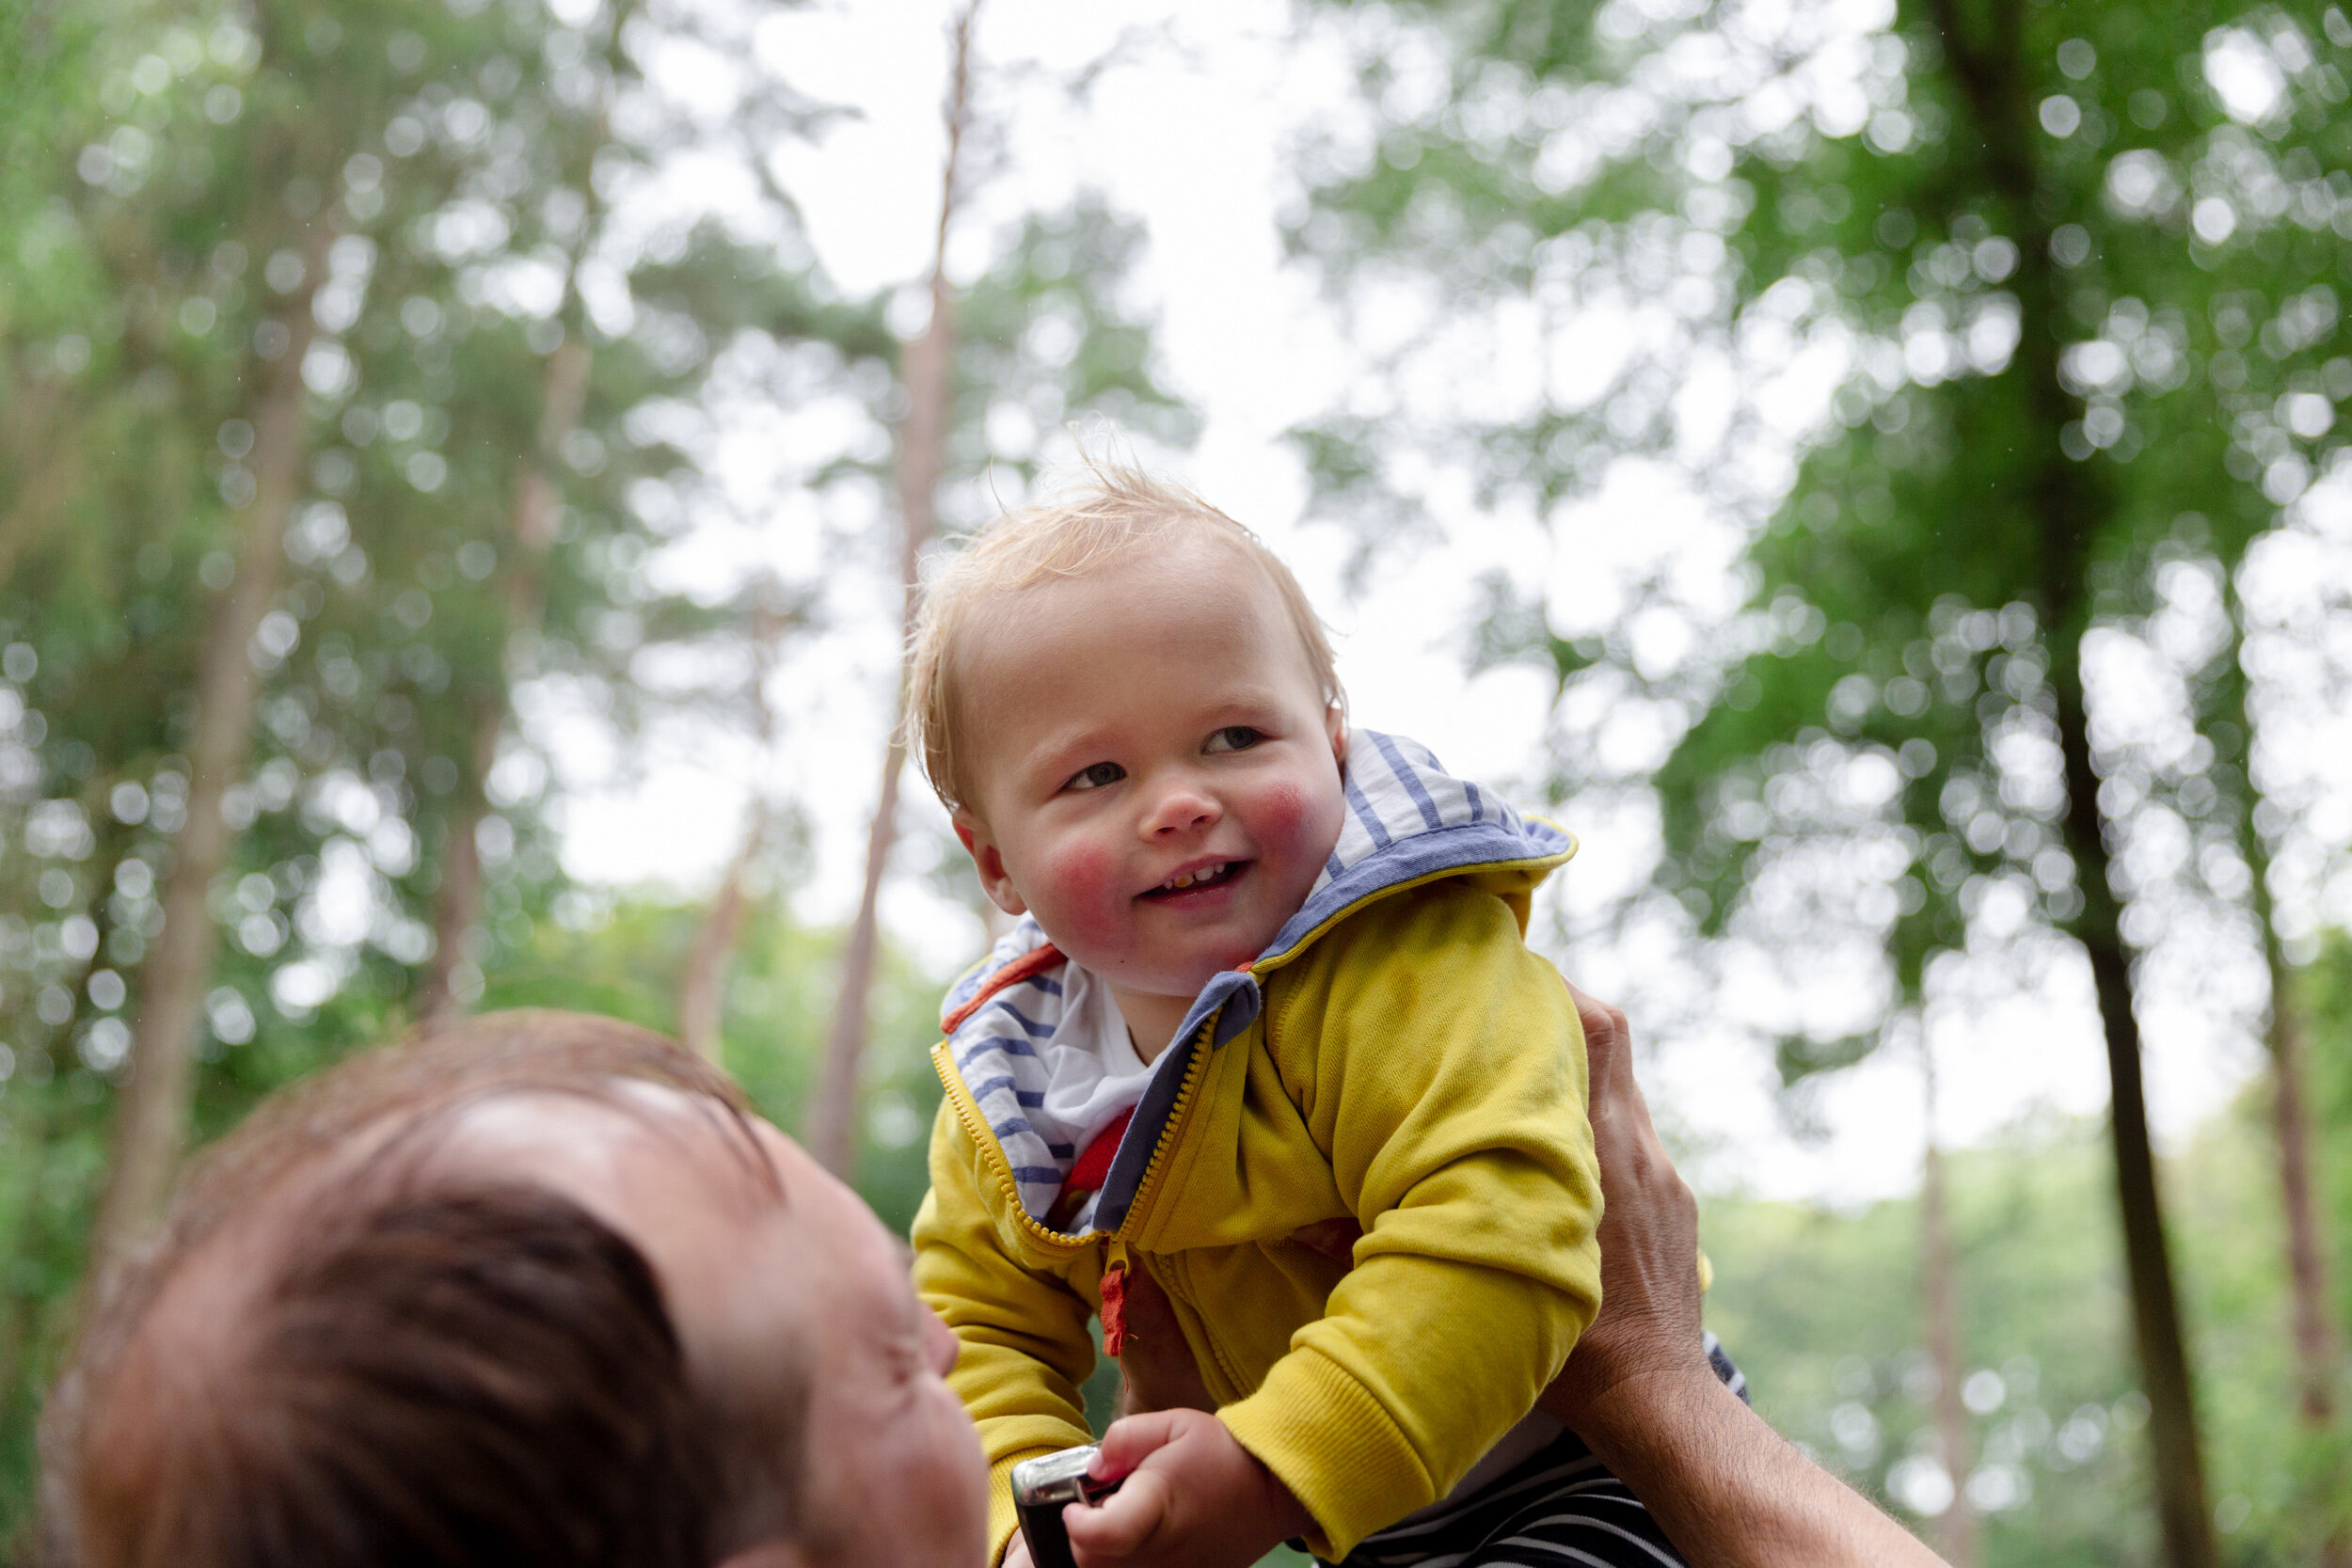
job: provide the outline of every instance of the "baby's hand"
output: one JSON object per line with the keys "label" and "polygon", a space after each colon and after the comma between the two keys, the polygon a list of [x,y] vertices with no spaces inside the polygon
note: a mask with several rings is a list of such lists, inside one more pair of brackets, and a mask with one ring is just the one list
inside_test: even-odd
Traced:
{"label": "baby's hand", "polygon": [[1065,1523],[1080,1568],[1248,1568],[1278,1544],[1311,1528],[1306,1511],[1263,1464],[1242,1448],[1215,1416],[1188,1408],[1125,1418],[1107,1429],[1096,1470],[1101,1477],[1125,1477],[1121,1489],[1096,1505],[1073,1504],[1065,1509]]}

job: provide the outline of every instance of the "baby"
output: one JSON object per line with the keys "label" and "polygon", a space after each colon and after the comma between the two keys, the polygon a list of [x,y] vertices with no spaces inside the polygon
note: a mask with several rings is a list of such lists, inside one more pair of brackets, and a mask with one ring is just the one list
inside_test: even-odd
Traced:
{"label": "baby", "polygon": [[[930,1142],[930,1192],[914,1227],[916,1287],[961,1341],[952,1383],[976,1418],[993,1471],[992,1560],[1024,1561],[1005,1478],[1014,1463],[1090,1440],[1078,1388],[1096,1360],[1088,1321],[1099,1312],[1109,1354],[1184,1363],[1197,1412],[1127,1419],[1105,1439],[1106,1467],[1136,1470],[1120,1494],[1069,1517],[1082,1560],[1247,1565],[1288,1536],[1332,1562],[1678,1561],[1631,1497],[1534,1404],[1599,1306],[1598,1198],[1577,1014],[1558,974],[1523,943],[1532,890],[1575,849],[1570,836],[1447,774],[1414,742],[1348,727],[1329,644],[1295,579],[1249,531],[1184,491],[1100,466],[1074,495],[1002,518],[930,586],[914,661],[909,707],[918,752],[992,901],[1018,924],[948,995],[935,1061],[947,1091]],[[1479,1554],[1482,1541],[1558,1542],[1534,1558]]]}

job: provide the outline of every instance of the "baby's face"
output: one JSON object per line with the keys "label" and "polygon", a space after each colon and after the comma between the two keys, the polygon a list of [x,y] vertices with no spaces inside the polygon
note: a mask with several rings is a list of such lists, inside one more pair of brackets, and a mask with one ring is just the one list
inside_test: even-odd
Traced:
{"label": "baby's face", "polygon": [[970,629],[964,664],[972,801],[956,818],[992,899],[1009,913],[1032,912],[1066,956],[1108,979],[1116,994],[1191,998],[1217,972],[1249,963],[1304,902],[1342,829],[1344,732],[1274,588],[1240,551],[1196,540],[1159,555],[1026,590]]}

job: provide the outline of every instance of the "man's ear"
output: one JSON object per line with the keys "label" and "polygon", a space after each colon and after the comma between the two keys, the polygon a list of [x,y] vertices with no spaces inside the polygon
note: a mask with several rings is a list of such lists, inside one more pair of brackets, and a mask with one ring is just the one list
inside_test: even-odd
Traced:
{"label": "man's ear", "polygon": [[1344,707],[1337,701],[1328,705],[1327,710],[1327,728],[1335,762],[1342,772],[1345,771],[1348,744],[1348,735]]}
{"label": "man's ear", "polygon": [[1025,914],[1026,907],[1007,874],[1001,855],[989,833],[986,824],[966,807],[957,807],[950,816],[954,831],[974,862],[983,890],[993,904],[1010,916]]}

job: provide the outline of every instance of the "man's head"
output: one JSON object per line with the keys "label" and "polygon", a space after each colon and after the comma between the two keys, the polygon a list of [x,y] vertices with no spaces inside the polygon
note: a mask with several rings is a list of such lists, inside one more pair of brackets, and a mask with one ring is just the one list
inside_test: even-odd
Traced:
{"label": "man's head", "polygon": [[1185,492],[1122,470],[1098,467],[1073,495],[1000,519],[931,582],[914,651],[909,705],[920,752],[993,902],[1009,912],[1032,912],[1065,954],[1108,979],[1133,1022],[1139,997],[1191,998],[1215,972],[1251,960],[1303,902],[1337,837],[1343,812],[1344,707],[1328,643],[1294,577],[1244,528]]}
{"label": "man's head", "polygon": [[48,1437],[52,1515],[90,1564],[660,1563],[970,1562],[980,1550],[985,1484],[972,1427],[940,1376],[954,1358],[953,1338],[912,1298],[897,1247],[856,1199],[772,1128],[747,1115],[725,1078],[643,1030],[576,1014],[494,1014],[407,1049],[371,1056],[270,1103],[205,1160],[183,1189],[153,1254],[115,1278],[54,1402]]}

